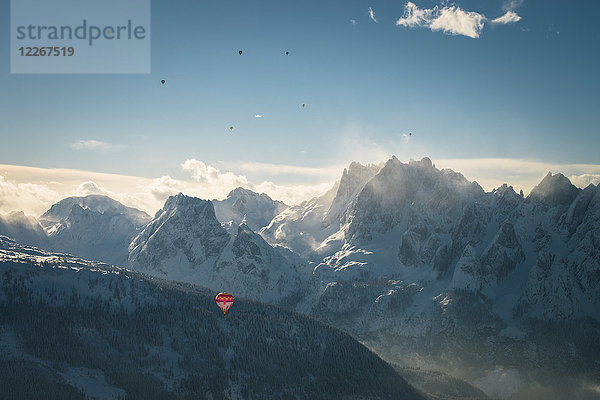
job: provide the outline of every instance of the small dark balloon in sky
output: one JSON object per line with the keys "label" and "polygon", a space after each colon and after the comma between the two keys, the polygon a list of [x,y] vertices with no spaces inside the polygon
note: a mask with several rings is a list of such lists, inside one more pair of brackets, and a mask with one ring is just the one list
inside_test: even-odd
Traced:
{"label": "small dark balloon in sky", "polygon": [[161,80],[161,84],[165,84],[165,80],[163,80],[165,79]]}
{"label": "small dark balloon in sky", "polygon": [[409,136],[412,136],[412,133],[409,133]]}
{"label": "small dark balloon in sky", "polygon": [[286,51],[285,54],[288,55],[289,55],[289,51]]}
{"label": "small dark balloon in sky", "polygon": [[238,51],[239,55],[242,55],[243,52],[244,51],[240,50]]}

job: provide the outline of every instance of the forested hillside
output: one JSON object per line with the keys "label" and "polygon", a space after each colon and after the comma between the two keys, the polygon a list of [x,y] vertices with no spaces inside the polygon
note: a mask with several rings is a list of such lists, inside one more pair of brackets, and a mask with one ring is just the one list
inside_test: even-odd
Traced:
{"label": "forested hillside", "polygon": [[60,398],[80,398],[84,395],[108,398],[149,399],[187,398],[191,399],[260,398],[351,399],[422,399],[420,395],[386,363],[345,333],[306,317],[281,308],[239,298],[225,317],[213,302],[215,293],[191,284],[177,283],[149,277],[128,270],[18,245],[6,237],[0,237],[0,331],[1,363],[0,382],[11,382],[0,386],[0,398],[47,398],[49,392]]}

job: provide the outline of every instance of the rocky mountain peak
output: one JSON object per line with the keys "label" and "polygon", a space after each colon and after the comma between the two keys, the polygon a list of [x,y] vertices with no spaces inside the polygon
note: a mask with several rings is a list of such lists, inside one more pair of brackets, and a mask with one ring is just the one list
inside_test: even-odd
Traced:
{"label": "rocky mountain peak", "polygon": [[170,196],[166,201],[162,209],[157,212],[155,217],[129,245],[129,262],[140,270],[156,270],[165,272],[165,268],[172,266],[173,259],[177,259],[193,268],[210,258],[218,256],[230,239],[229,235],[216,218],[212,202],[184,195],[180,193],[175,196]]}
{"label": "rocky mountain peak", "polygon": [[553,175],[549,172],[536,187],[533,188],[528,198],[550,207],[559,206],[568,206],[575,198],[578,194],[580,190],[571,183],[569,179],[560,173]]}
{"label": "rocky mountain peak", "polygon": [[424,169],[428,169],[435,168],[430,158],[426,157],[423,157],[420,161],[416,161],[412,159],[409,161],[408,165],[419,167]]}
{"label": "rocky mountain peak", "polygon": [[255,196],[259,196],[259,194],[249,189],[247,189],[242,187],[238,187],[229,192],[227,198],[236,198],[236,199],[243,196],[250,196],[254,197]]}
{"label": "rocky mountain peak", "polygon": [[233,228],[244,222],[248,225],[250,229],[256,231],[268,225],[274,217],[288,207],[280,201],[275,201],[266,194],[259,194],[251,190],[239,187],[230,192],[225,200],[213,200],[215,215],[219,221]]}
{"label": "rocky mountain peak", "polygon": [[[89,195],[84,197],[75,196],[66,198],[52,205],[40,218],[40,222],[44,227],[48,228],[66,218],[72,213],[74,206],[77,206],[82,209],[87,209],[101,213],[107,213],[113,215],[120,214],[127,217],[135,227],[140,227],[146,224],[151,218],[147,213],[131,207],[126,206],[119,202],[107,196],[101,195]],[[79,213],[79,210],[74,211]]]}

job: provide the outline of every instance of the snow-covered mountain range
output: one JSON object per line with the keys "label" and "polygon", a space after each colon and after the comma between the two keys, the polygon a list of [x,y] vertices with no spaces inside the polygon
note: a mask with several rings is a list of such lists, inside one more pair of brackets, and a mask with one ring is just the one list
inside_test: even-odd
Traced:
{"label": "snow-covered mountain range", "polygon": [[[444,370],[472,381],[491,394],[503,397],[524,390],[525,382],[547,380],[547,364],[558,365],[573,376],[587,379],[600,371],[600,333],[600,189],[592,184],[584,189],[575,188],[564,175],[550,173],[525,197],[506,184],[488,193],[455,171],[437,169],[429,158],[403,163],[394,157],[381,165],[351,164],[333,188],[324,195],[290,207],[245,189],[236,189],[223,201],[208,201],[180,195],[170,197],[153,218],[112,207],[117,213],[81,200],[58,203],[41,218],[51,248],[105,261],[117,263],[160,277],[194,283],[290,307],[346,330],[385,358],[400,364]],[[40,231],[35,221],[20,215],[17,223],[0,225],[25,239]],[[499,376],[512,382],[493,387]],[[543,375],[526,375],[534,369]]]}
{"label": "snow-covered mountain range", "polygon": [[[584,365],[598,372],[600,347],[589,353],[589,337],[600,338],[600,190],[593,184],[582,190],[575,187],[561,174],[548,174],[527,198],[505,185],[487,194],[478,184],[451,170],[438,170],[428,158],[406,164],[393,157],[368,181],[355,178],[351,196],[339,201],[339,191],[330,204],[342,204],[332,222],[326,203],[316,210],[311,202],[304,203],[288,215],[280,214],[262,233],[270,243],[281,243],[313,260],[320,260],[313,272],[322,286],[311,314],[353,333],[390,360],[446,369],[485,382],[486,376],[508,365],[520,370],[538,367],[540,354],[581,373],[586,373]],[[555,333],[578,326],[577,334],[561,336],[558,340],[570,353],[548,347],[550,333],[538,331],[540,320],[547,329],[556,329]],[[300,226],[315,239],[309,249],[306,243],[288,239],[290,226]],[[498,356],[506,346],[521,350]],[[505,385],[519,391],[519,385]]]}

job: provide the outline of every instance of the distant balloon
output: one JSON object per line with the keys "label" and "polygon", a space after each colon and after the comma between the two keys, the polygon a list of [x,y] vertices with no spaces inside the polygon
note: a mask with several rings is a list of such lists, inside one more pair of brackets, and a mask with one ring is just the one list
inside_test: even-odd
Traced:
{"label": "distant balloon", "polygon": [[228,310],[232,305],[234,300],[233,296],[227,293],[222,292],[218,294],[217,295],[215,299],[215,300],[218,306],[223,312],[224,316]]}
{"label": "distant balloon", "polygon": [[233,126],[231,126],[229,128],[231,132],[233,130]]}
{"label": "distant balloon", "polygon": [[240,50],[238,51],[239,55],[242,55],[243,52],[244,51]]}
{"label": "distant balloon", "polygon": [[289,52],[287,51],[284,53],[287,55],[289,55]]}
{"label": "distant balloon", "polygon": [[303,109],[305,106],[304,102],[302,105]]}
{"label": "distant balloon", "polygon": [[165,80],[163,80],[165,79],[161,80],[161,84],[165,85],[163,84],[165,84]]}
{"label": "distant balloon", "polygon": [[412,133],[409,133],[409,136],[412,136]]}

